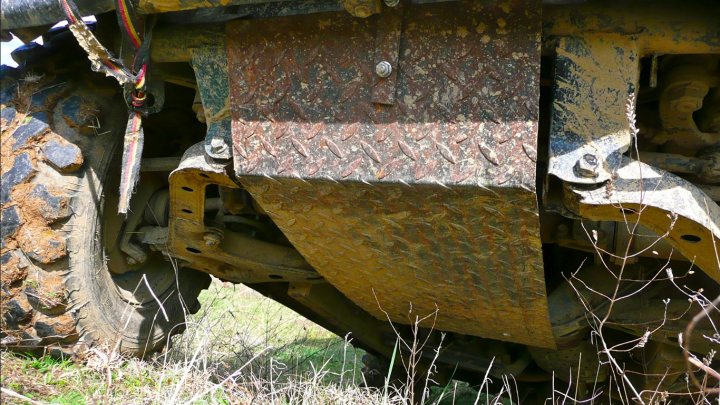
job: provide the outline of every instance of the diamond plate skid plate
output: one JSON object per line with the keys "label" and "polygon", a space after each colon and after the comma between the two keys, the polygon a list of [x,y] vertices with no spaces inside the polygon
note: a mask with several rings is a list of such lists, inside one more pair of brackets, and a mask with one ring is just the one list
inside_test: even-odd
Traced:
{"label": "diamond plate skid plate", "polygon": [[508,1],[495,5],[464,1],[403,8],[394,93],[389,104],[373,104],[378,35],[387,35],[381,15],[360,20],[341,13],[230,23],[228,46],[235,169],[239,179],[315,269],[353,301],[378,318],[407,323],[410,303],[417,314],[439,310],[435,326],[439,329],[545,347],[554,347],[547,308],[535,190],[536,135],[537,131],[540,22],[539,3]]}

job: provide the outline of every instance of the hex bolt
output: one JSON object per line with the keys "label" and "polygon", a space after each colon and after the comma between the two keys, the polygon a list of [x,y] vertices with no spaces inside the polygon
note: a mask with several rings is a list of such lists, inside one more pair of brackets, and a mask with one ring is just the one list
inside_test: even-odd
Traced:
{"label": "hex bolt", "polygon": [[359,4],[353,10],[352,14],[357,17],[362,18],[366,18],[373,14],[370,8],[365,5]]}
{"label": "hex bolt", "polygon": [[584,154],[583,156],[583,160],[588,164],[596,167],[598,162],[597,163],[597,158],[595,155],[591,154]]}
{"label": "hex bolt", "polygon": [[389,7],[396,7],[400,2],[400,0],[384,0],[385,5]]}
{"label": "hex bolt", "polygon": [[207,246],[218,246],[221,242],[224,236],[222,230],[215,228],[209,228],[203,235],[203,240]]}
{"label": "hex bolt", "polygon": [[576,172],[580,177],[591,178],[597,177],[599,175],[598,170],[599,165],[597,156],[593,154],[588,153],[583,155],[581,159],[578,160],[575,166]]}
{"label": "hex bolt", "polygon": [[376,66],[375,71],[378,76],[382,78],[386,78],[390,76],[392,73],[392,65],[387,61],[380,61]]}
{"label": "hex bolt", "polygon": [[228,148],[228,146],[223,138],[219,137],[215,137],[211,139],[210,144],[210,152],[214,154],[220,154],[226,152]]}

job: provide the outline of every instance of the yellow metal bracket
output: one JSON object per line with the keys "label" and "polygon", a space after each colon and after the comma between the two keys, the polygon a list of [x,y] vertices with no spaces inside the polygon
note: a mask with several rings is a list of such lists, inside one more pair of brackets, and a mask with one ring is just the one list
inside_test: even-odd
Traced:
{"label": "yellow metal bracket", "polygon": [[599,187],[589,188],[565,184],[565,206],[583,218],[600,221],[615,221],[624,223],[631,228],[636,222],[646,227],[667,240],[675,249],[716,281],[720,282],[720,207],[702,191],[688,181],[667,172],[625,157],[622,165],[617,171],[614,179]]}

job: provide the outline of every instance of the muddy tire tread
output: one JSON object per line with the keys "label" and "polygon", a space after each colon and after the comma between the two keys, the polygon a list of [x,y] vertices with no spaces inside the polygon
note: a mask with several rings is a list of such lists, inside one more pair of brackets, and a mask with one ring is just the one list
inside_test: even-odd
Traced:
{"label": "muddy tire tread", "polygon": [[[3,347],[32,352],[40,351],[56,356],[80,355],[90,346],[105,344],[128,354],[142,356],[163,348],[170,334],[178,331],[176,319],[147,326],[135,325],[145,321],[139,310],[127,317],[131,331],[125,335],[118,329],[116,312],[118,304],[103,296],[103,283],[89,280],[88,273],[77,270],[86,266],[99,252],[88,252],[88,238],[99,238],[97,215],[101,215],[102,181],[122,136],[126,114],[117,86],[82,66],[81,73],[56,72],[52,65],[33,69],[15,69],[4,67],[0,73],[2,110],[2,247],[0,261],[2,268],[1,292],[0,343]],[[194,284],[182,294],[187,307],[197,307],[197,295],[210,282],[206,275],[187,275]],[[180,300],[170,300],[167,310],[175,319],[187,313]],[[146,337],[136,331],[147,331]]]}

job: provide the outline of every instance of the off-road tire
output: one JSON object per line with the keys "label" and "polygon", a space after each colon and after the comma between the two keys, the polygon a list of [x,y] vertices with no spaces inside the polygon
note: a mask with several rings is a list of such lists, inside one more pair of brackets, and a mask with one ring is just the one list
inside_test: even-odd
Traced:
{"label": "off-road tire", "polygon": [[[116,189],[104,189],[112,177],[111,168],[117,165],[117,155],[121,147],[127,112],[116,83],[89,71],[89,66],[57,68],[57,65],[41,63],[39,68],[15,69],[4,67],[1,74],[2,132],[2,192],[1,301],[0,337],[2,346],[25,351],[42,350],[54,355],[76,355],[95,345],[102,345],[126,354],[143,356],[161,349],[167,342],[169,336],[180,331],[187,314],[200,308],[196,298],[209,283],[209,276],[195,271],[174,268],[168,263],[144,280],[137,271],[114,277],[107,268],[102,241],[103,215],[116,215],[115,207],[103,206],[104,193],[116,193]],[[164,287],[156,289],[158,277],[164,280]],[[148,286],[153,288],[154,298],[148,292]]]}

